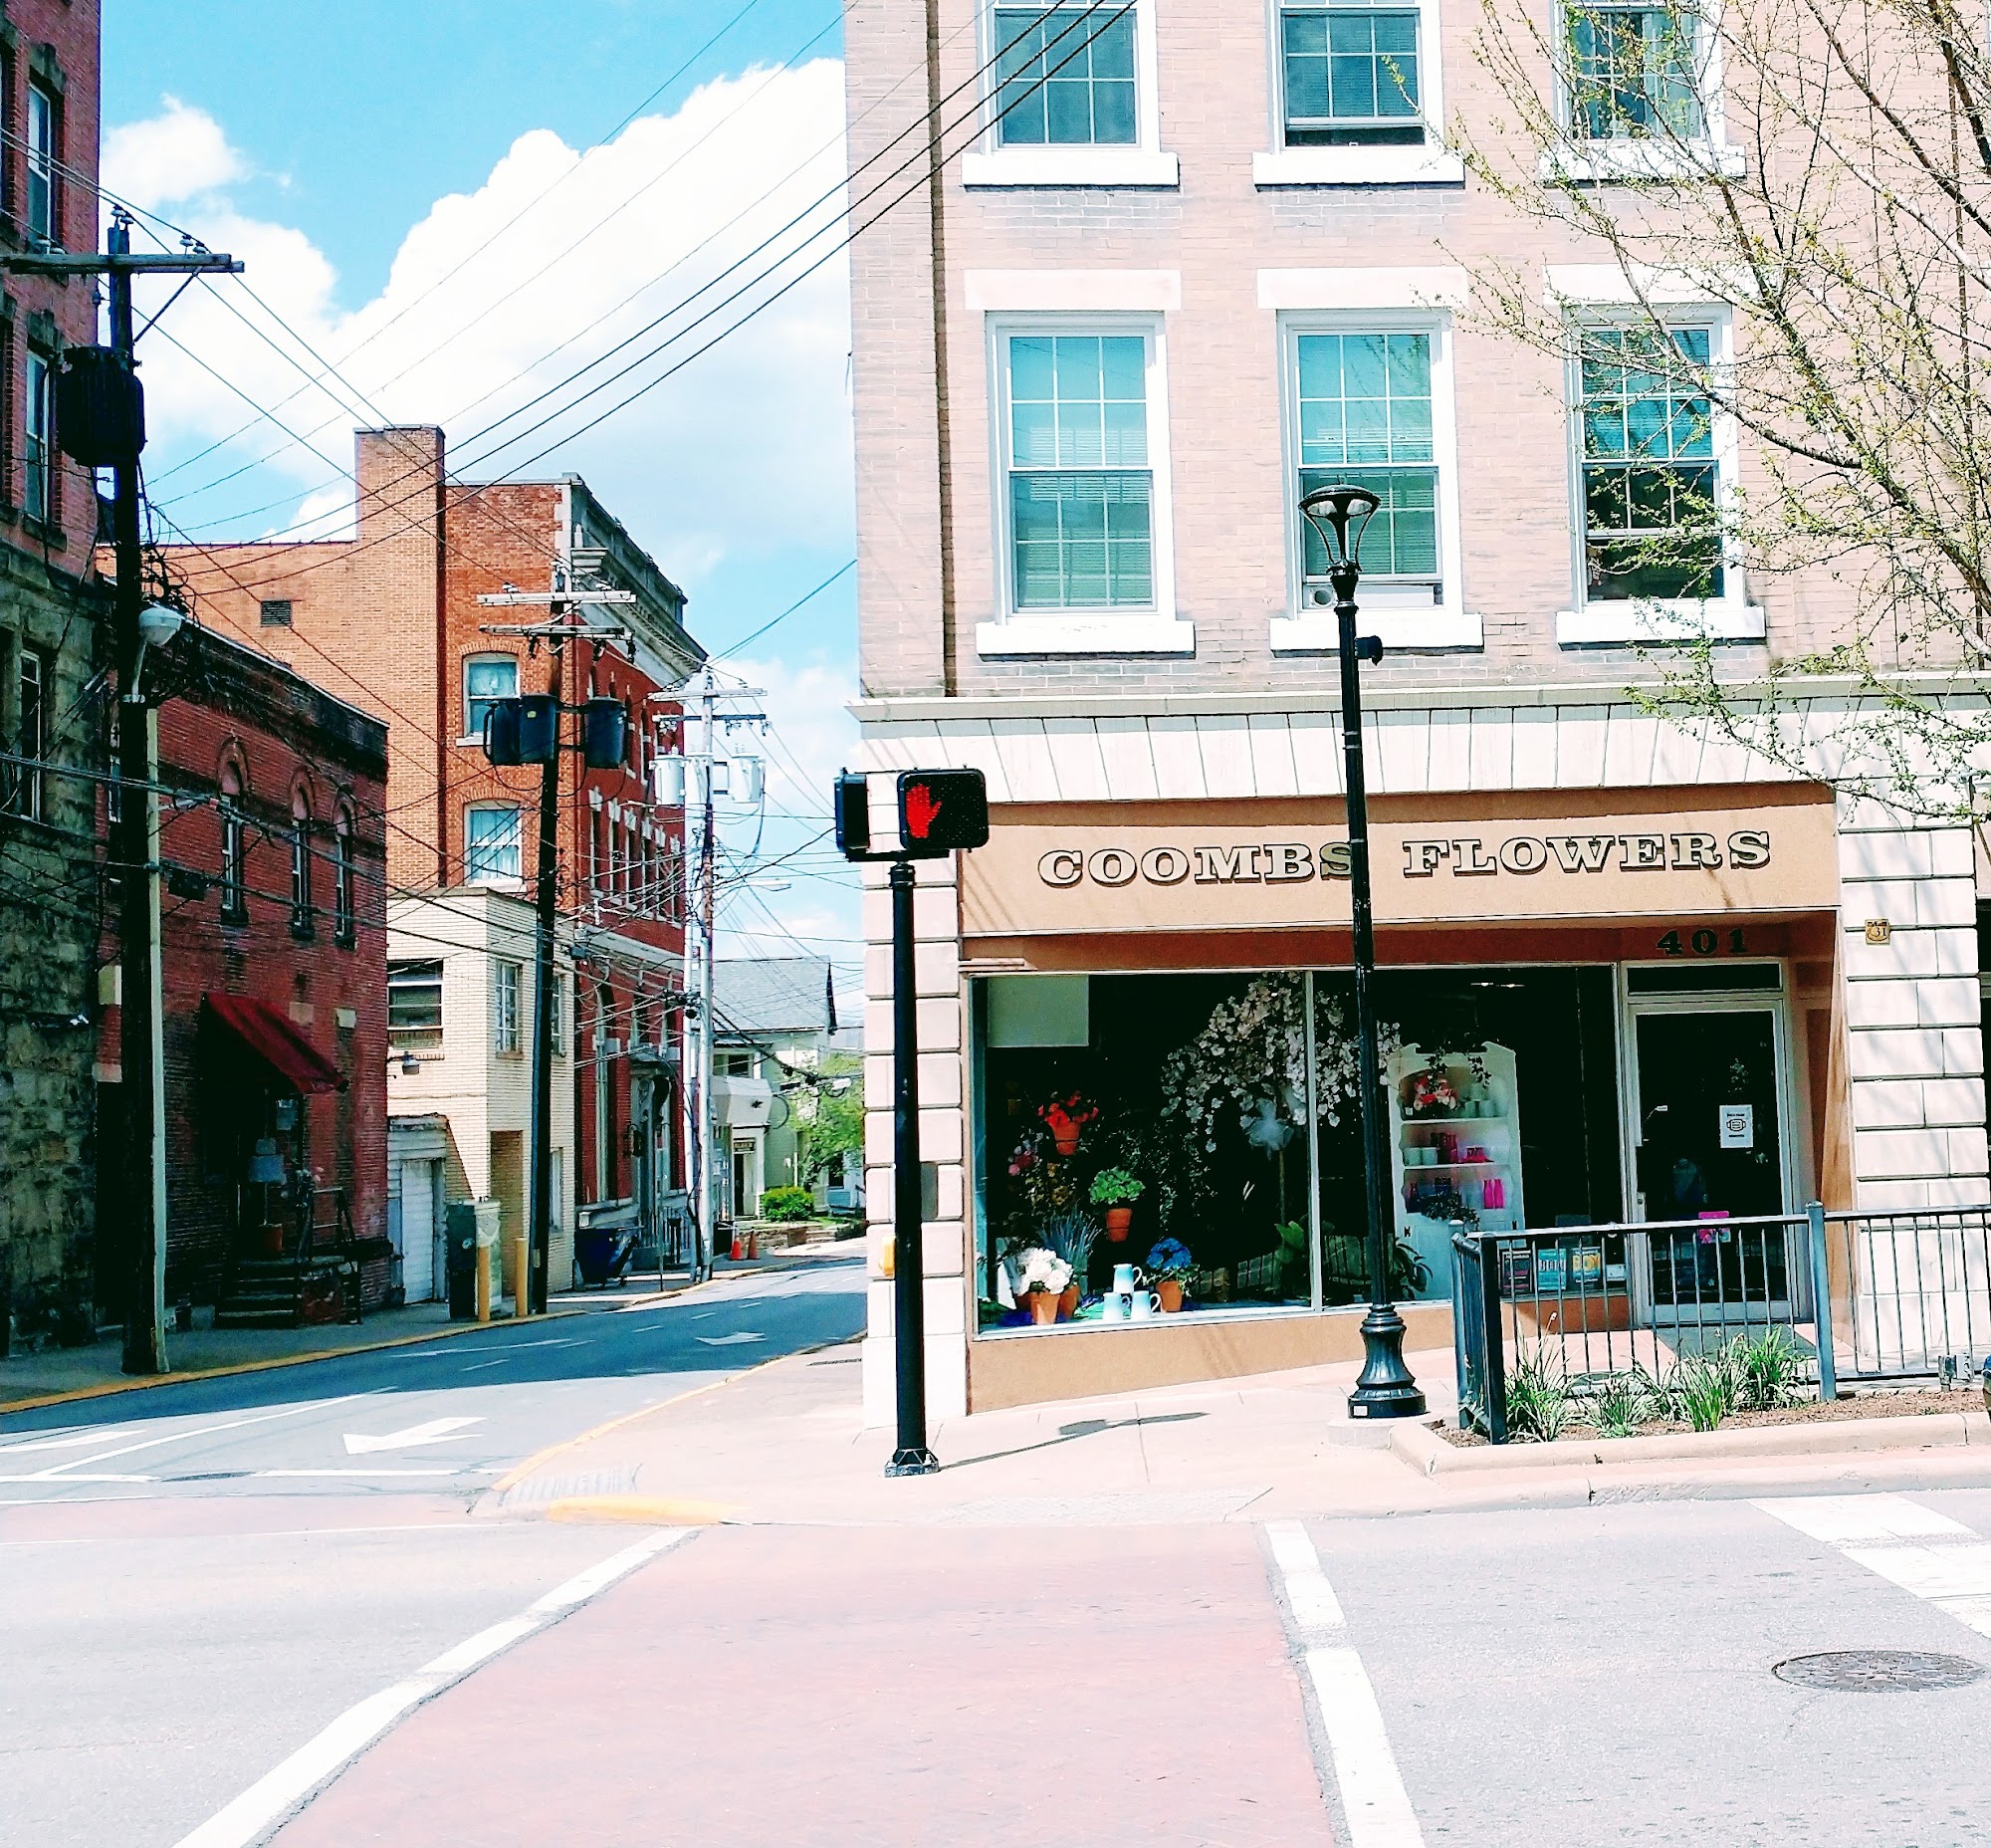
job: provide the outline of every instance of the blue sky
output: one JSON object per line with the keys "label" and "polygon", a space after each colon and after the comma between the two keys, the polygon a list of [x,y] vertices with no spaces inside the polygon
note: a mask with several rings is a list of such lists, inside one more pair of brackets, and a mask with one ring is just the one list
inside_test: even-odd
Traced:
{"label": "blue sky", "polygon": [[[205,538],[330,531],[349,506],[350,427],[361,421],[443,421],[467,475],[577,470],[690,594],[693,631],[715,652],[739,641],[850,560],[846,276],[836,260],[702,358],[693,351],[759,297],[697,329],[684,324],[740,284],[727,265],[841,174],[840,8],[831,0],[105,0],[106,182],[249,263],[246,283],[352,387],[311,388],[289,337],[238,295],[235,314],[200,290],[176,303],[144,349],[150,416],[147,480],[164,517]],[[854,580],[849,575],[742,656],[780,731],[772,780],[776,802],[802,819],[772,825],[765,845],[783,854],[808,834],[854,732],[840,708],[854,689]],[[479,430],[674,307],[677,343],[520,446]],[[834,864],[811,854],[768,904],[788,927],[841,960],[853,956],[854,910]],[[792,261],[795,268],[837,244],[835,204],[809,222],[825,235]],[[651,378],[656,386],[588,434],[568,433]],[[254,415],[246,400],[277,414],[301,442]]]}

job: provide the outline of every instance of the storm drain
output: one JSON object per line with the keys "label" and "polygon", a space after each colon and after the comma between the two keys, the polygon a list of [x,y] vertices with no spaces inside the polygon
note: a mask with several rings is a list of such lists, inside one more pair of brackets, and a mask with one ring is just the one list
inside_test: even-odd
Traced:
{"label": "storm drain", "polygon": [[1931,1691],[1964,1687],[1985,1677],[1985,1667],[1967,1658],[1928,1652],[1881,1650],[1851,1650],[1799,1656],[1774,1665],[1774,1676],[1787,1683],[1812,1690],[1838,1692]]}

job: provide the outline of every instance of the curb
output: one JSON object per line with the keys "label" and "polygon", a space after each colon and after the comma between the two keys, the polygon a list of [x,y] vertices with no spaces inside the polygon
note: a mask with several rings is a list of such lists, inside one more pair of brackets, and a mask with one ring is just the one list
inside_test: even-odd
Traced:
{"label": "curb", "polygon": [[740,1509],[738,1505],[693,1500],[629,1495],[562,1498],[550,1502],[544,1510],[544,1518],[556,1522],[633,1523],[655,1526],[702,1526],[722,1524]]}
{"label": "curb", "polygon": [[1392,1431],[1390,1449],[1401,1460],[1424,1476],[1583,1468],[1664,1461],[1714,1462],[1798,1457],[1825,1465],[1838,1458],[1868,1454],[1991,1445],[1991,1414],[1943,1412],[1834,1421],[1830,1425],[1800,1424],[1591,1440],[1462,1449],[1447,1442],[1431,1421],[1412,1421]]}

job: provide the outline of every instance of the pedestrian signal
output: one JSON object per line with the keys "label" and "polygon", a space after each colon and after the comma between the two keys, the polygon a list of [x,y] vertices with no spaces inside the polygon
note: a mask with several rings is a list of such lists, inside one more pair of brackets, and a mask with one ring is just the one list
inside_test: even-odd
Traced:
{"label": "pedestrian signal", "polygon": [[950,852],[981,847],[989,840],[989,821],[986,783],[982,771],[972,769],[901,772],[897,787],[901,849],[910,857],[941,857]]}

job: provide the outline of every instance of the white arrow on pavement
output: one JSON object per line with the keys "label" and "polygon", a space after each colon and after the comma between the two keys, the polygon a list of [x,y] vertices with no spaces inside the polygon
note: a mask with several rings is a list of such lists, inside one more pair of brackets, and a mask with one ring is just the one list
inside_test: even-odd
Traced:
{"label": "white arrow on pavement", "polygon": [[467,1427],[483,1421],[480,1417],[451,1417],[429,1421],[391,1434],[377,1435],[344,1434],[343,1441],[347,1454],[355,1455],[374,1453],[393,1449],[423,1446],[449,1441]]}
{"label": "white arrow on pavement", "polygon": [[764,1340],[765,1336],[758,1332],[741,1331],[718,1337],[697,1337],[702,1344],[715,1346],[754,1343]]}

